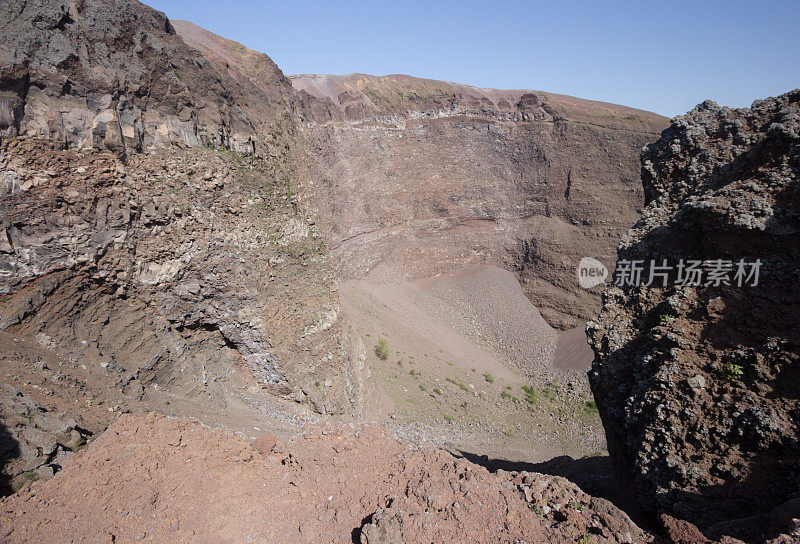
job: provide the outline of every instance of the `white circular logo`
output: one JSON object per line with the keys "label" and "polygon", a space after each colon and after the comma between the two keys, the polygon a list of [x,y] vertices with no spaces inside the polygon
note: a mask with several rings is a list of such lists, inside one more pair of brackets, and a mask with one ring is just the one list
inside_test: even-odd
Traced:
{"label": "white circular logo", "polygon": [[578,280],[581,287],[585,289],[590,289],[603,283],[608,276],[608,269],[599,261],[590,257],[585,257],[580,260],[576,271]]}

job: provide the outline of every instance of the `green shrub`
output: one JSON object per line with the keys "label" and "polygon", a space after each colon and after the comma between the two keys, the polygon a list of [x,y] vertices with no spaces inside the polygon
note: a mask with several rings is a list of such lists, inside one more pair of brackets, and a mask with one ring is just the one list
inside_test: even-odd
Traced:
{"label": "green shrub", "polygon": [[522,389],[525,394],[526,399],[529,404],[534,404],[536,401],[536,394],[534,389],[530,386],[524,385],[526,386],[522,386]]}
{"label": "green shrub", "polygon": [[553,401],[556,398],[560,389],[559,383],[551,382],[547,386],[546,385],[542,391],[542,393],[546,399]]}
{"label": "green shrub", "polygon": [[598,408],[596,402],[593,400],[589,400],[584,403],[583,410],[588,414],[594,414],[598,413]]}
{"label": "green shrub", "polygon": [[484,375],[485,381],[491,384],[492,383],[494,383],[494,379],[492,375],[488,372],[487,371]]}
{"label": "green shrub", "polygon": [[388,342],[385,338],[380,338],[375,346],[375,352],[379,359],[384,360],[388,360],[389,352]]}
{"label": "green shrub", "polygon": [[454,378],[446,377],[446,381],[457,386],[461,389],[468,392],[470,391],[470,389],[468,385],[460,381],[460,380],[457,376]]}
{"label": "green shrub", "polygon": [[727,362],[723,367],[723,374],[725,378],[729,381],[736,381],[742,378],[743,374],[743,367],[739,365],[732,362]]}

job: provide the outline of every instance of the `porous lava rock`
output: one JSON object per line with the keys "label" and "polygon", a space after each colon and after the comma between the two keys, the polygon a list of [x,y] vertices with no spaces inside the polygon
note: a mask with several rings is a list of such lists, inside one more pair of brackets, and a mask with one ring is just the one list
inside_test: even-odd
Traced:
{"label": "porous lava rock", "polygon": [[[607,435],[608,448],[625,486],[647,512],[669,515],[692,522],[713,539],[725,535],[759,543],[791,528],[790,519],[799,517],[795,503],[800,491],[798,426],[800,422],[800,330],[796,324],[800,309],[800,249],[796,243],[800,226],[800,90],[777,97],[755,102],[750,109],[731,109],[706,101],[684,116],[676,117],[658,140],[642,152],[642,177],[647,203],[641,218],[622,239],[618,249],[619,260],[644,260],[643,280],[649,279],[649,261],[675,266],[682,260],[703,260],[705,272],[717,266],[716,260],[733,261],[728,283],[712,281],[708,272],[699,286],[681,285],[675,271],[665,286],[608,285],[601,313],[586,329],[597,358],[589,377]],[[754,277],[736,279],[737,261],[761,262],[757,285]],[[772,516],[778,507],[793,513]]]}

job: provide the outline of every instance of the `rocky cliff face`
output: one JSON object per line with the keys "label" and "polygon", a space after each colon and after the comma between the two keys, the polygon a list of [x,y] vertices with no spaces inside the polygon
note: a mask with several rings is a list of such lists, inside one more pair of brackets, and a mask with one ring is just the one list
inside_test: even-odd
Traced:
{"label": "rocky cliff face", "polygon": [[[307,390],[320,411],[341,411],[344,400],[319,401],[328,392],[343,393],[334,356],[338,351],[336,336],[337,288],[317,232],[300,213],[284,182],[272,179],[270,170],[257,158],[251,164],[235,156],[202,149],[162,151],[153,155],[133,154],[124,165],[111,153],[52,150],[46,142],[4,140],[0,146],[0,169],[4,182],[0,204],[0,290],[2,297],[0,329],[31,338],[100,371],[107,382],[133,400],[141,400],[151,387],[171,390],[179,396],[194,396],[224,386],[211,396],[225,398],[225,385],[232,370],[243,363],[258,384],[282,395],[302,395]],[[336,382],[333,389],[310,387],[319,378]]]}
{"label": "rocky cliff face", "polygon": [[[0,452],[3,466],[0,475],[0,494],[8,495],[21,485],[20,479],[32,480],[50,477],[59,470],[69,454],[83,447],[91,433],[80,427],[75,419],[63,414],[54,414],[49,412],[11,386],[0,384]],[[14,481],[13,476],[19,477]]]}
{"label": "rocky cliff face", "polygon": [[[0,10],[0,184],[0,293],[3,298],[0,329],[42,340],[43,345],[91,366],[105,365],[103,382],[138,403],[151,385],[184,397],[210,391],[243,363],[260,387],[309,402],[321,413],[346,410],[346,388],[342,382],[337,335],[338,291],[319,235],[291,181],[296,120],[293,114],[295,95],[290,83],[269,58],[223,40],[192,41],[195,34],[211,35],[187,23],[181,23],[188,45],[163,14],[135,1],[3,2]],[[224,387],[210,395],[219,399],[229,394]]]}
{"label": "rocky cliff face", "polygon": [[[800,437],[800,330],[796,324],[800,309],[798,293],[800,210],[800,90],[779,97],[755,102],[751,109],[728,109],[707,101],[686,115],[676,118],[658,141],[648,146],[642,154],[642,179],[648,203],[641,218],[620,242],[619,259],[678,263],[680,259],[702,260],[707,271],[717,260],[734,261],[729,283],[716,284],[706,276],[700,286],[679,286],[674,273],[667,287],[607,287],[602,312],[587,328],[597,358],[589,376],[607,434],[609,450],[628,486],[642,505],[651,512],[667,513],[692,521],[711,536],[729,535],[758,543],[788,527],[798,517]],[[738,260],[762,262],[757,286],[752,278],[740,285],[735,275]]]}
{"label": "rocky cliff face", "polygon": [[[218,71],[196,50],[186,45],[165,15],[138,2],[87,0],[72,2],[9,0],[0,6],[0,106],[0,132],[5,135],[49,139],[69,147],[110,149],[118,152],[175,146],[203,146],[228,148],[242,154],[264,153],[270,142],[265,131],[282,113],[271,107],[248,110],[248,104],[239,100],[241,84],[224,71]],[[280,95],[280,85],[262,89],[262,95]]]}
{"label": "rocky cliff face", "polygon": [[502,91],[403,76],[378,77],[356,74],[349,76],[291,75],[292,83],[301,94],[304,134],[309,154],[306,175],[312,180],[325,236],[344,278],[360,278],[376,268],[394,278],[421,278],[476,264],[495,264],[517,272],[526,294],[551,324],[561,329],[574,326],[593,313],[599,303],[597,294],[579,289],[573,272],[581,257],[592,256],[613,265],[613,248],[619,236],[634,220],[643,198],[637,178],[636,153],[666,125],[666,119],[639,110],[536,91]]}
{"label": "rocky cliff face", "polygon": [[265,54],[251,50],[238,43],[216,35],[190,22],[177,20],[171,22],[177,33],[189,47],[197,50],[217,71],[235,100],[236,105],[244,111],[256,130],[260,144],[256,146],[256,152],[285,177],[292,177],[292,169],[297,161],[297,155],[303,151],[300,142],[298,117],[300,101],[290,82],[275,63]]}
{"label": "rocky cliff face", "polygon": [[[359,279],[373,270],[389,279],[420,279],[472,265],[491,264],[513,270],[550,323],[569,328],[594,309],[598,295],[577,288],[573,270],[580,257],[591,255],[610,263],[612,243],[633,215],[643,196],[635,180],[634,152],[666,123],[648,112],[534,91],[499,91],[400,76],[302,76],[290,82],[268,57],[185,22],[173,22],[138,2],[89,0],[63,3],[47,0],[40,2],[4,2],[0,8],[0,196],[0,328],[20,340],[38,342],[59,365],[46,380],[65,380],[122,410],[159,409],[174,413],[210,414],[233,405],[253,418],[263,413],[261,388],[308,404],[320,413],[360,413],[354,401],[367,370],[365,346],[341,340],[338,279]],[[36,392],[22,387],[34,373],[27,367],[6,377],[26,395]],[[541,335],[540,354],[552,354],[555,333]],[[17,369],[22,366],[0,341],[0,359]],[[503,341],[519,353],[526,342]],[[246,368],[248,394],[237,377]],[[35,383],[58,397],[58,387]]]}

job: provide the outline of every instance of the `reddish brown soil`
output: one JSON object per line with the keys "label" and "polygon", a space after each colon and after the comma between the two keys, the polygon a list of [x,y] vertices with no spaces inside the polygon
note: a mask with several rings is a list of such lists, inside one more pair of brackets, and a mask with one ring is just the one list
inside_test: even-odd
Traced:
{"label": "reddish brown soil", "polygon": [[407,542],[575,542],[570,535],[587,536],[586,542],[647,542],[651,540],[608,502],[589,497],[564,479],[534,474],[490,474],[486,469],[436,449],[410,449],[377,427],[311,428],[288,443],[273,446],[274,436],[255,441],[258,447],[229,431],[212,430],[194,421],[151,415],[144,416],[124,415],[86,449],[72,457],[53,479],[34,483],[29,490],[7,498],[0,504],[0,521],[4,543],[117,542],[395,542],[399,538]]}

